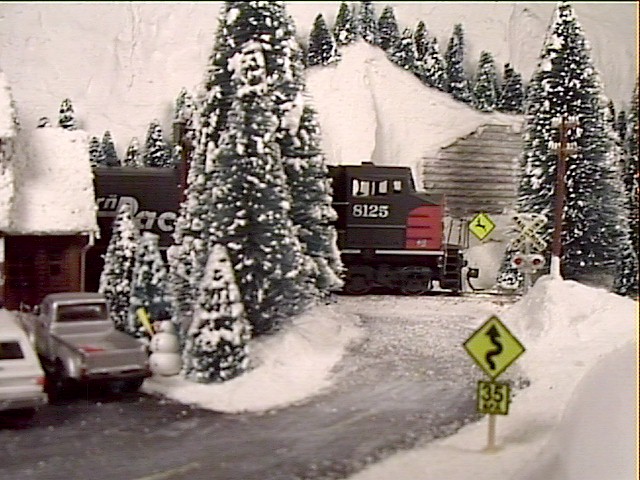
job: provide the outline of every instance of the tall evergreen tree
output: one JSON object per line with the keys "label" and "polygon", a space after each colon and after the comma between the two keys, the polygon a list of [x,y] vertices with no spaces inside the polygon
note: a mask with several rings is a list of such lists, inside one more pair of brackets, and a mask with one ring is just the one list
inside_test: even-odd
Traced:
{"label": "tall evergreen tree", "polygon": [[334,23],[333,32],[334,38],[337,45],[339,47],[345,46],[351,44],[355,41],[357,36],[355,18],[348,3],[343,1],[341,2],[339,10]]}
{"label": "tall evergreen tree", "polygon": [[73,130],[77,129],[77,124],[73,107],[72,102],[69,98],[65,98],[61,103],[59,110],[59,118],[58,123],[59,127],[69,130]]}
{"label": "tall evergreen tree", "polygon": [[571,6],[566,2],[560,2],[540,55],[540,61],[529,86],[526,107],[525,141],[517,207],[518,212],[545,214],[549,221],[543,235],[549,241],[555,220],[553,209],[555,198],[558,131],[556,121],[561,118],[577,118],[579,127],[568,130],[568,142],[576,151],[569,157],[565,181],[567,189],[562,236],[562,263],[566,278],[579,279],[604,271],[611,271],[615,258],[628,258],[631,247],[628,225],[625,221],[621,203],[622,197],[617,188],[612,153],[615,144],[607,133],[604,115],[606,105],[602,104],[602,88],[598,74],[591,60],[587,42]]}
{"label": "tall evergreen tree", "polygon": [[391,49],[388,54],[391,61],[402,68],[416,75],[419,73],[417,59],[417,54],[411,28],[406,28],[403,32],[401,39],[396,45],[396,47]]}
{"label": "tall evergreen tree", "polygon": [[510,63],[505,64],[502,82],[497,102],[497,110],[507,113],[521,114],[524,110],[524,102],[525,94],[521,75],[514,70]]}
{"label": "tall evergreen tree", "polygon": [[89,143],[89,153],[90,161],[92,168],[103,166],[105,166],[103,163],[104,158],[102,152],[101,142],[96,136],[91,136]]}
{"label": "tall evergreen tree", "polygon": [[249,365],[249,351],[248,344],[251,337],[251,327],[245,316],[241,296],[236,283],[232,266],[224,246],[214,245],[209,255],[199,287],[199,292],[193,321],[188,331],[184,348],[182,352],[183,364],[182,372],[186,378],[200,383],[221,382],[231,379],[245,372]]}
{"label": "tall evergreen tree", "polygon": [[497,100],[498,88],[497,77],[494,59],[492,54],[487,51],[482,51],[480,57],[475,80],[473,87],[473,95],[475,108],[483,112],[491,112],[495,109]]}
{"label": "tall evergreen tree", "polygon": [[390,52],[396,49],[401,37],[399,29],[393,8],[389,5],[386,5],[383,10],[378,21],[378,33],[379,37],[378,44],[385,52]]}
{"label": "tall evergreen tree", "polygon": [[167,279],[166,266],[159,249],[158,240],[158,235],[145,231],[140,237],[135,254],[131,286],[131,294],[129,302],[129,314],[125,331],[131,335],[140,338],[149,336],[137,314],[138,308],[144,308],[152,321],[163,320],[171,318],[170,307],[170,300],[166,283]]}
{"label": "tall evergreen tree", "polygon": [[374,5],[372,1],[361,1],[357,13],[356,22],[357,36],[372,45],[378,45],[379,39],[378,35]]}
{"label": "tall evergreen tree", "polygon": [[144,156],[144,165],[150,167],[173,167],[173,165],[170,146],[165,139],[163,131],[159,121],[154,119],[149,125],[146,137]]}
{"label": "tall evergreen tree", "polygon": [[468,79],[463,66],[465,45],[464,38],[464,31],[462,25],[458,23],[454,25],[453,31],[448,43],[447,49],[445,53],[445,61],[447,69],[448,88],[453,98],[464,103],[473,104],[473,98],[471,93]]}
{"label": "tall evergreen tree", "polygon": [[139,141],[137,137],[132,137],[126,151],[125,156],[122,161],[122,166],[127,167],[140,167],[144,166],[142,154],[140,150],[140,146]]}
{"label": "tall evergreen tree", "polygon": [[104,264],[99,283],[99,292],[104,295],[109,307],[111,318],[117,330],[125,331],[128,317],[135,256],[140,236],[138,228],[134,222],[129,204],[124,204],[117,213],[112,225],[112,234],[104,258]]}
{"label": "tall evergreen tree", "polygon": [[101,149],[103,160],[103,165],[110,167],[120,166],[120,161],[117,154],[111,133],[109,130],[104,132],[102,140]]}
{"label": "tall evergreen tree", "polygon": [[195,124],[197,111],[197,107],[194,99],[190,92],[185,88],[183,87],[180,91],[175,103],[173,119],[174,122],[180,122],[184,125],[183,130],[183,139],[174,139],[177,145],[186,140],[193,148],[195,141]]}
{"label": "tall evergreen tree", "polygon": [[265,333],[277,329],[283,319],[302,310],[309,304],[308,292],[314,290],[306,271],[304,257],[289,214],[291,199],[276,137],[279,121],[274,112],[273,100],[268,94],[268,77],[262,44],[251,40],[244,43],[239,59],[232,68],[238,94],[233,101],[228,130],[218,153],[217,162],[220,166],[220,193],[212,210],[211,232],[215,232],[216,242],[227,246],[253,333]]}
{"label": "tall evergreen tree", "polygon": [[322,14],[318,14],[315,19],[310,35],[307,53],[307,66],[314,66],[320,65],[325,66],[338,62],[340,58],[334,39],[327,26],[324,18]]}

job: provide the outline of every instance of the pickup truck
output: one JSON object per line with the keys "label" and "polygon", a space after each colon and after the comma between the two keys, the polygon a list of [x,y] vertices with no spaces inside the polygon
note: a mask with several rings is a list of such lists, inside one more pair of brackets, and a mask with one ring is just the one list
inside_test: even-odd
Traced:
{"label": "pickup truck", "polygon": [[151,376],[147,346],[136,339],[116,329],[109,316],[108,304],[102,294],[89,292],[49,293],[32,312],[20,312],[20,320],[39,357],[47,376],[47,391],[51,399],[63,395],[66,389],[79,382],[95,382],[108,383],[110,387],[121,392],[129,392],[136,391],[147,377]]}

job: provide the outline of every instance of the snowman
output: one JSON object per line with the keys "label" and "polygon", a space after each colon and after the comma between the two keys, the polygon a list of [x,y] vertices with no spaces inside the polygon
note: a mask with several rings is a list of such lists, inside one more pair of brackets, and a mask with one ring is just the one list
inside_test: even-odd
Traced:
{"label": "snowman", "polygon": [[179,341],[173,323],[169,320],[157,322],[157,331],[151,339],[149,347],[151,352],[149,359],[151,369],[154,374],[165,376],[177,375],[180,371],[182,367],[182,360],[180,350]]}

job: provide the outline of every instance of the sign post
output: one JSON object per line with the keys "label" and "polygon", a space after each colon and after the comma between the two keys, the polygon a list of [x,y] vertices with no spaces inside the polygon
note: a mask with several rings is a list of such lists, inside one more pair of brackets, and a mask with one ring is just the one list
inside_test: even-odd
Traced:
{"label": "sign post", "polygon": [[496,316],[492,316],[464,342],[464,348],[480,368],[490,377],[491,381],[479,381],[477,391],[477,412],[489,415],[488,438],[486,451],[496,451],[495,433],[496,429],[496,415],[508,415],[510,400],[510,389],[508,384],[498,382],[494,380],[507,369],[525,350],[524,346],[518,340]]}
{"label": "sign post", "polygon": [[473,218],[469,224],[469,230],[481,241],[487,238],[496,226],[492,219],[484,212],[480,212]]}

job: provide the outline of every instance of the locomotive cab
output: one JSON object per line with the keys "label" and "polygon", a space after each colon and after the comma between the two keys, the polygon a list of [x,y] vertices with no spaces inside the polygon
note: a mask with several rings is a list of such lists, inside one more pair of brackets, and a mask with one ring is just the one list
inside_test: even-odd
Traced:
{"label": "locomotive cab", "polygon": [[432,289],[435,280],[441,288],[457,291],[461,289],[461,270],[463,263],[458,247],[446,244],[443,233],[443,224],[445,203],[442,195],[430,195],[416,191],[410,168],[405,167],[376,166],[368,162],[361,165],[329,167],[333,185],[333,206],[337,213],[338,246],[347,270],[345,289],[347,293],[362,294],[378,287],[400,291],[406,294],[420,294]]}

